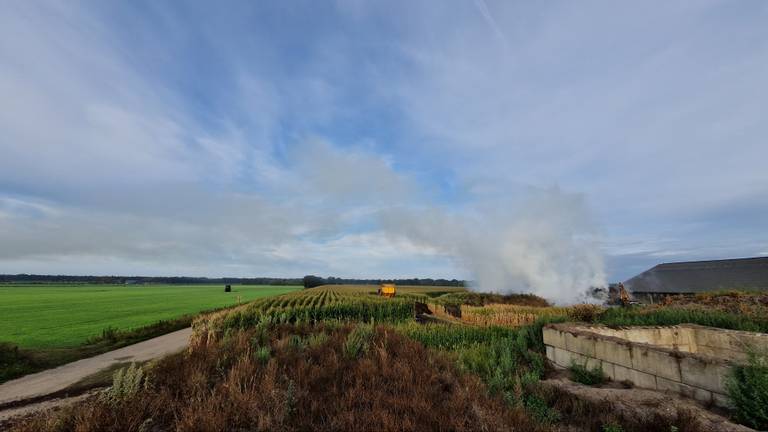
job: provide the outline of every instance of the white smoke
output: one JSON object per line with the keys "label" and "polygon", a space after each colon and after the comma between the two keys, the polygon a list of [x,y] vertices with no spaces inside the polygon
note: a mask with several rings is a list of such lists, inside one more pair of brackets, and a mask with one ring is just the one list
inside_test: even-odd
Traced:
{"label": "white smoke", "polygon": [[534,293],[557,303],[570,303],[585,300],[590,287],[604,287],[606,283],[603,259],[598,246],[597,236],[584,200],[578,195],[568,194],[556,189],[531,191],[527,197],[517,202],[487,202],[474,205],[471,211],[450,211],[433,208],[414,210],[403,208],[382,213],[382,223],[390,235],[403,236],[416,243],[431,247],[456,258],[458,264],[466,268],[474,279],[473,288],[487,292],[512,293]]}

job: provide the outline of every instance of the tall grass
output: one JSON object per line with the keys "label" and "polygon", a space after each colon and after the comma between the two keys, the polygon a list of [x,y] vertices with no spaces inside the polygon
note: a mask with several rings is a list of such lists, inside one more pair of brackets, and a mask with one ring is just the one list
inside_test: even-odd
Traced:
{"label": "tall grass", "polygon": [[546,323],[566,320],[564,316],[540,318],[531,325],[514,328],[510,327],[433,324],[421,325],[412,323],[396,326],[397,330],[427,347],[448,351],[454,355],[460,369],[478,376],[485,382],[492,394],[499,395],[512,406],[526,410],[532,417],[544,424],[555,423],[559,418],[559,413],[549,409],[544,401],[532,390],[543,376],[545,371],[544,346],[540,330]]}
{"label": "tall grass", "polygon": [[487,344],[502,338],[514,336],[515,332],[513,329],[501,327],[483,327],[437,324],[421,324],[413,322],[409,322],[396,326],[397,330],[409,337],[419,342],[426,347],[447,350],[456,350],[478,344]]}
{"label": "tall grass", "polygon": [[611,326],[663,326],[689,323],[727,329],[768,333],[768,317],[754,316],[701,308],[676,308],[672,307],[654,308],[633,307],[631,308],[611,308],[595,318],[595,322]]}

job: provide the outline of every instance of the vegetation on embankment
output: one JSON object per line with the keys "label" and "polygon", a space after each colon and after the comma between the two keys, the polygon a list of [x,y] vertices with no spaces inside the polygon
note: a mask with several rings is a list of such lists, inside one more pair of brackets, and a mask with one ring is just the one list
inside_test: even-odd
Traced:
{"label": "vegetation on embankment", "polygon": [[747,364],[736,366],[728,382],[729,396],[735,410],[735,416],[740,422],[758,430],[768,430],[768,352],[753,351],[750,355]]}
{"label": "vegetation on embankment", "polygon": [[595,317],[594,322],[610,326],[663,326],[689,323],[727,329],[749,331],[768,333],[768,316],[761,314],[736,313],[697,306],[637,306],[625,308],[609,308]]}
{"label": "vegetation on embankment", "polygon": [[351,325],[260,325],[249,330],[237,331],[219,340],[193,346],[191,351],[162,359],[140,372],[122,373],[118,390],[54,413],[38,416],[12,429],[18,431],[174,430],[179,431],[217,430],[315,430],[319,431],[388,430],[450,430],[531,431],[542,430],[521,408],[508,406],[500,398],[491,396],[483,382],[472,375],[461,373],[445,355],[429,351],[420,344],[382,326],[361,332]]}

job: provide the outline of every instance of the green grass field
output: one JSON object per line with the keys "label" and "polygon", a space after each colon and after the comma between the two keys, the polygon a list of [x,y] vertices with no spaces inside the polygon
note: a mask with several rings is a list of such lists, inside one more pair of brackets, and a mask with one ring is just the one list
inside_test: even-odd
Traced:
{"label": "green grass field", "polygon": [[225,293],[222,285],[76,285],[70,284],[12,285],[0,285],[0,342],[12,342],[23,348],[41,349],[71,347],[81,344],[91,337],[99,335],[104,328],[111,327],[123,330],[149,325],[155,322],[211,309],[235,305],[239,296],[243,302],[262,297],[279,295],[296,290],[300,287],[233,285],[231,293]]}

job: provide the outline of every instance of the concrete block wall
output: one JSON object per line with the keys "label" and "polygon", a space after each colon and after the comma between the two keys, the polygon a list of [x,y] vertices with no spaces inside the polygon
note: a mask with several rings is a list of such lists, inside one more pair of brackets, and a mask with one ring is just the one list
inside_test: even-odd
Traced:
{"label": "concrete block wall", "polygon": [[755,348],[768,348],[768,334],[742,331],[726,330],[696,325],[689,324],[681,326],[690,330],[694,336],[697,348],[696,353],[739,361],[744,361],[748,356],[748,350]]}
{"label": "concrete block wall", "polygon": [[[723,407],[727,407],[727,394],[725,383],[733,364],[726,360],[696,354],[685,350],[668,348],[672,346],[690,348],[696,345],[694,328],[680,326],[664,327],[642,327],[618,330],[601,327],[564,324],[551,324],[542,329],[547,357],[555,365],[566,368],[575,363],[591,368],[600,367],[605,375],[615,381],[628,381],[638,387],[678,393],[706,403],[710,403]],[[664,345],[659,345],[627,339],[622,336],[643,341],[658,342]]]}
{"label": "concrete block wall", "polygon": [[697,352],[696,340],[693,329],[682,326],[656,327],[643,327],[613,328],[593,326],[588,330],[600,334],[617,337],[635,342],[650,344],[663,347],[676,349],[680,351]]}

